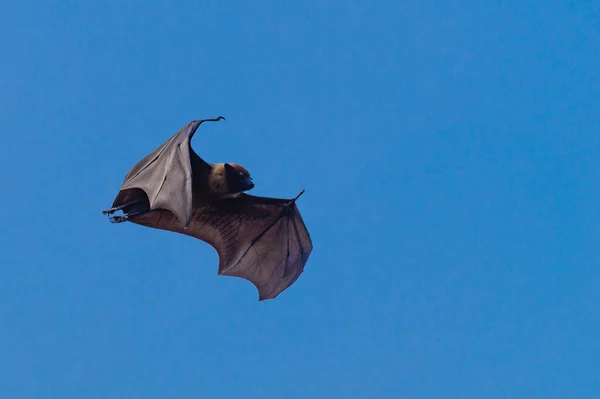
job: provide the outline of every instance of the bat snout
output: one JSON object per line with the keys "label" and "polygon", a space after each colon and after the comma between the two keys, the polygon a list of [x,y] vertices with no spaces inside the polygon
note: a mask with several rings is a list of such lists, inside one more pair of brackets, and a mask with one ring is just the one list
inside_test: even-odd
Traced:
{"label": "bat snout", "polygon": [[255,185],[252,179],[249,175],[244,175],[246,176],[240,176],[239,181],[238,179],[237,185],[240,191],[247,191],[253,188],[254,188]]}

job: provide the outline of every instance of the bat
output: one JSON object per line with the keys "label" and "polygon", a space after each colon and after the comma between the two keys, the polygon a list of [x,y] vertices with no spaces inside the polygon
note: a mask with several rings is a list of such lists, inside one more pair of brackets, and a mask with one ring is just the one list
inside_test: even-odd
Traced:
{"label": "bat", "polygon": [[199,126],[205,122],[216,122],[226,118],[217,118],[191,121],[159,147],[141,160],[129,170],[111,208],[103,211],[106,216],[122,210],[123,215],[110,216],[110,221],[114,223],[130,222],[147,227],[174,232],[194,237],[211,245],[217,252],[219,260],[218,275],[233,276],[248,280],[258,289],[259,301],[275,298],[294,283],[302,273],[312,249],[312,241],[296,204],[297,199],[303,194],[303,190],[292,199],[263,197],[247,194],[255,185],[247,169],[241,165],[233,163],[212,164],[202,159],[191,147],[191,141]]}

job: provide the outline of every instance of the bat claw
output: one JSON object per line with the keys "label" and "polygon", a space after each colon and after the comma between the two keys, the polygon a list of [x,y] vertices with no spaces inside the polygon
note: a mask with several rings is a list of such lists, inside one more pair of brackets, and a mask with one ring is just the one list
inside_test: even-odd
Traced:
{"label": "bat claw", "polygon": [[294,203],[305,191],[304,189],[302,190],[298,193],[296,197],[293,198],[290,202],[290,203]]}
{"label": "bat claw", "polygon": [[114,213],[119,209],[116,208],[109,208],[111,209],[103,210],[102,213],[104,215],[110,215]]}
{"label": "bat claw", "polygon": [[225,120],[226,119],[222,116],[217,116],[219,117],[213,118],[199,120],[197,121],[201,123],[200,124],[204,122],[217,122],[221,120]]}
{"label": "bat claw", "polygon": [[221,120],[225,120],[226,119],[222,116],[217,116],[219,117],[213,118],[198,120],[191,121],[190,124],[197,123],[197,126],[191,130],[188,134],[189,136],[189,140],[191,140],[194,135],[195,135],[196,131],[201,124],[205,122],[217,122]]}

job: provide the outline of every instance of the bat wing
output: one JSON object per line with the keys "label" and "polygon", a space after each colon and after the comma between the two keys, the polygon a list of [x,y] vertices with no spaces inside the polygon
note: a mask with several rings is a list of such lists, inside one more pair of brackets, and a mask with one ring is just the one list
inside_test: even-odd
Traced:
{"label": "bat wing", "polygon": [[[214,120],[205,120],[191,121],[159,147],[136,164],[127,174],[118,194],[113,203],[113,207],[123,207],[126,212],[132,211],[132,207],[127,208],[126,204],[134,202],[144,202],[146,210],[164,209],[173,213],[186,227],[189,223],[192,212],[192,173],[204,166],[207,170],[211,167],[197,155],[191,147],[191,139],[202,122],[223,119],[219,117]],[[141,199],[148,201],[139,201]]]}
{"label": "bat wing", "polygon": [[197,238],[208,243],[216,249],[219,257],[219,275],[235,276],[248,280],[256,286],[259,292],[259,300],[273,299],[294,283],[304,270],[304,266],[312,250],[312,241],[295,202],[299,195],[293,199],[283,199],[260,197],[243,194],[236,198],[226,199],[210,205],[194,208],[189,227],[185,230],[169,211],[159,210],[131,217],[131,222],[149,227],[176,232]]}

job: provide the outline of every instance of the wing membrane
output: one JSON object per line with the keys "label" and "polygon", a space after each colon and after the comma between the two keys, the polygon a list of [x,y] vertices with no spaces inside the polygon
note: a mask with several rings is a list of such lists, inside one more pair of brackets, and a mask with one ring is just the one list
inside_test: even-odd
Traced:
{"label": "wing membrane", "polygon": [[294,200],[259,197],[244,194],[237,198],[222,201],[193,209],[189,225],[186,230],[171,212],[164,210],[158,210],[131,217],[129,221],[149,227],[176,232],[197,238],[208,243],[215,248],[219,256],[219,274],[238,277],[248,280],[256,286],[259,292],[259,300],[274,298],[294,283],[304,270],[304,266],[312,250],[311,239]]}

